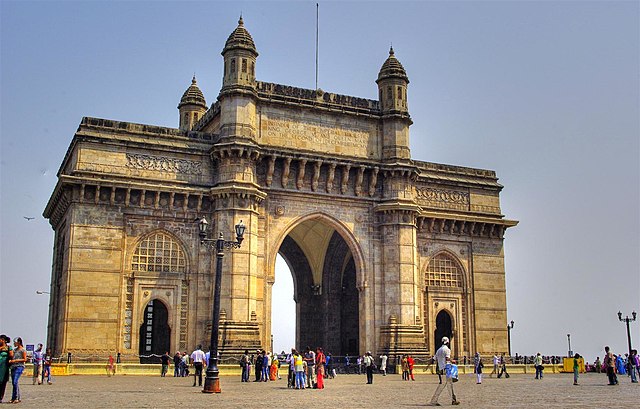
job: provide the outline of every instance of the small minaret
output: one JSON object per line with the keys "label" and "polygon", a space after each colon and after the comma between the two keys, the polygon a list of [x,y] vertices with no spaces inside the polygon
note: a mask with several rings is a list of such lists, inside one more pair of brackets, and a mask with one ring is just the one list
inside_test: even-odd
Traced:
{"label": "small minaret", "polygon": [[180,116],[179,121],[179,129],[185,131],[191,130],[197,121],[204,115],[207,110],[206,102],[203,94],[197,85],[195,74],[194,75],[191,84],[184,93],[178,106]]}
{"label": "small minaret", "polygon": [[229,36],[221,53],[224,59],[223,92],[226,88],[241,86],[253,88],[255,84],[255,73],[256,59],[258,55],[254,42],[249,32],[245,29],[243,20],[241,16],[238,22],[238,26]]}
{"label": "small minaret", "polygon": [[395,56],[392,46],[389,52],[389,56],[380,69],[376,83],[378,84],[380,105],[383,116],[383,160],[410,159],[409,140],[409,127],[412,123],[408,110],[407,99],[407,87],[410,81],[402,65]]}
{"label": "small minaret", "polygon": [[224,60],[223,84],[218,99],[220,106],[220,135],[222,139],[229,138],[251,140],[255,142],[256,133],[256,115],[257,93],[255,75],[256,59],[258,55],[253,39],[245,27],[241,15],[237,27],[229,36],[221,53]]}

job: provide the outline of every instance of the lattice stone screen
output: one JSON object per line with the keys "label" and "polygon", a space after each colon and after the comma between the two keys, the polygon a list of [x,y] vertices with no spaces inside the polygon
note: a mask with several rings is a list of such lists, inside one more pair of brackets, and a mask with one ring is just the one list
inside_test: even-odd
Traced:
{"label": "lattice stone screen", "polygon": [[437,254],[430,262],[427,269],[426,280],[426,285],[431,286],[457,288],[463,288],[463,282],[462,273],[458,264],[455,259],[445,254]]}
{"label": "lattice stone screen", "polygon": [[132,261],[132,271],[162,272],[184,272],[186,267],[185,256],[183,251],[178,243],[165,233],[157,233],[147,237],[141,241],[134,253]]}

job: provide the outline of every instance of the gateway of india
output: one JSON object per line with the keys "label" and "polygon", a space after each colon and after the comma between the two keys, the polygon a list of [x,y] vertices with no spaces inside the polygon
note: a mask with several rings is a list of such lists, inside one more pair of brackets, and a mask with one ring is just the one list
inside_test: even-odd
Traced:
{"label": "gateway of india", "polygon": [[407,352],[421,357],[436,352],[442,336],[450,336],[453,355],[508,353],[508,339],[503,242],[505,230],[518,224],[500,214],[500,185],[494,171],[412,160],[409,145],[408,76],[391,48],[377,76],[378,100],[373,100],[255,80],[258,51],[241,18],[223,47],[224,68],[222,88],[210,107],[194,78],[179,102],[179,128],[172,128],[88,117],[82,119],[59,169],[57,183],[44,212],[55,232],[47,342],[55,354],[120,353],[126,358],[194,348],[196,344],[210,345],[216,255],[200,243],[197,219],[203,216],[209,221],[213,238],[221,231],[227,240],[234,239],[234,225],[242,220],[247,228],[241,248],[226,252],[222,271],[220,345],[223,357],[270,346],[272,320],[295,313],[275,310],[272,295],[277,254],[285,260],[293,275],[297,347],[321,346],[335,356],[361,354],[368,350],[393,357]]}

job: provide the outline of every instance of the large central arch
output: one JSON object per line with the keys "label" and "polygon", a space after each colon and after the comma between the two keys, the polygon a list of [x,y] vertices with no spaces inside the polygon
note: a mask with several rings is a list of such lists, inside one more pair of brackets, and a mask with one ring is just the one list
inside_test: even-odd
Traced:
{"label": "large central arch", "polygon": [[272,253],[271,261],[273,278],[276,254],[280,254],[287,264],[292,274],[294,285],[293,297],[296,304],[296,338],[295,343],[298,348],[321,346],[335,355],[354,355],[360,353],[361,323],[359,318],[362,301],[359,290],[362,267],[360,250],[355,239],[344,225],[327,215],[319,213],[297,219],[286,228]]}

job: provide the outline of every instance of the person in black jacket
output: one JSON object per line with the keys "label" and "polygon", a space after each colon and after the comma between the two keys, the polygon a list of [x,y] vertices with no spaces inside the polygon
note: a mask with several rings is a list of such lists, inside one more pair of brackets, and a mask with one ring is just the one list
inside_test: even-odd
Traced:
{"label": "person in black jacket", "polygon": [[256,356],[255,363],[255,378],[254,382],[259,382],[261,379],[262,367],[263,365],[264,351],[258,350],[258,355]]}

